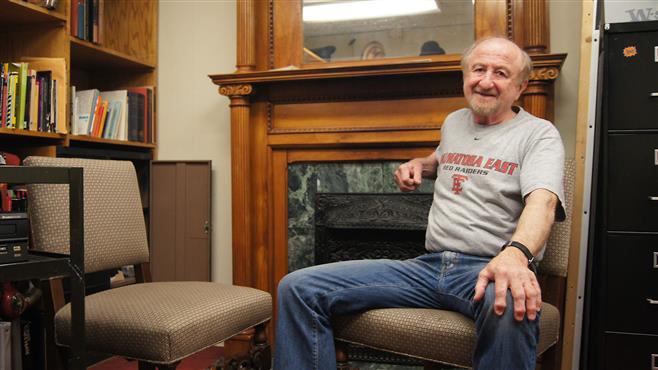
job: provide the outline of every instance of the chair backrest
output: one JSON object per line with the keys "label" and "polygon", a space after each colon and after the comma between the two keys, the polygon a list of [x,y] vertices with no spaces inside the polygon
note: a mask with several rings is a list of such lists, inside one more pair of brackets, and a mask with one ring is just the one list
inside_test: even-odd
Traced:
{"label": "chair backrest", "polygon": [[574,159],[567,159],[565,162],[564,177],[564,190],[565,202],[564,206],[566,213],[566,219],[562,222],[556,222],[554,225],[548,240],[544,256],[540,264],[540,272],[543,274],[566,277],[567,273],[571,231],[572,221],[572,206],[575,188],[575,170],[576,164]]}
{"label": "chair backrest", "polygon": [[[84,183],[84,224],[85,272],[89,273],[122,266],[147,262],[149,258],[145,224],[136,173],[132,163],[127,161],[96,160],[90,159],[38,157],[29,157],[24,160],[24,166],[82,167]],[[28,206],[32,235],[32,248],[43,251],[69,253],[69,201],[67,185],[35,184],[28,186]]]}

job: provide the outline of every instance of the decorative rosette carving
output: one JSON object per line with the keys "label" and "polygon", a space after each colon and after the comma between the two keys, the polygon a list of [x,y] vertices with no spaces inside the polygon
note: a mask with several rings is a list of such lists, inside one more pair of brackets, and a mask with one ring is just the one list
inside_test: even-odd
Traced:
{"label": "decorative rosette carving", "polygon": [[544,68],[534,69],[533,70],[530,75],[529,80],[555,80],[559,75],[559,70],[553,66],[548,68]]}
{"label": "decorative rosette carving", "polygon": [[253,92],[253,88],[251,84],[236,84],[234,85],[224,85],[220,86],[219,91],[220,94],[228,97],[241,96],[249,95]]}

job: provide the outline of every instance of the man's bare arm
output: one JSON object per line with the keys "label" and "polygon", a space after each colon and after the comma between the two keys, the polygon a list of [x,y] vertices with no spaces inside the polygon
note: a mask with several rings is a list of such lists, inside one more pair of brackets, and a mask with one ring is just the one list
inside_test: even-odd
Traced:
{"label": "man's bare arm", "polygon": [[[541,291],[535,274],[528,269],[528,259],[518,248],[506,248],[487,265],[480,273],[475,289],[475,300],[480,300],[484,295],[485,289],[489,281],[494,281],[496,298],[494,304],[494,311],[501,316],[506,308],[506,300],[507,288],[511,291],[514,302],[514,313],[516,320],[522,321],[526,313],[530,320],[535,320],[537,311],[541,308]],[[516,230],[512,238],[528,247],[532,254],[536,255],[544,245],[550,233],[554,220],[558,200],[556,194],[544,189],[537,189],[528,195]]]}

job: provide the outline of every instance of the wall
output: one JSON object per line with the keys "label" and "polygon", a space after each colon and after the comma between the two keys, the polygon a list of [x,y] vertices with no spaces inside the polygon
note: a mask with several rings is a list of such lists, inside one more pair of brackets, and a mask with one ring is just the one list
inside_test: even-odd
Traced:
{"label": "wall", "polygon": [[580,1],[561,1],[555,0],[549,2],[551,53],[568,53],[567,58],[563,66],[560,77],[555,81],[555,116],[554,123],[559,130],[564,141],[567,158],[571,158],[575,156],[576,130],[576,118],[578,102],[578,94],[580,50],[581,10],[582,5]]}
{"label": "wall", "polygon": [[232,283],[231,228],[230,127],[230,112],[228,106],[228,99],[218,94],[218,89],[207,76],[212,73],[229,72],[235,70],[236,51],[236,1],[178,0],[160,0],[159,4],[158,147],[158,160],[212,160],[212,198],[212,281],[227,283]]}
{"label": "wall", "polygon": [[[235,70],[236,51],[236,1],[210,0],[159,0],[159,90],[158,123],[159,159],[210,159],[213,163],[213,223],[212,272],[213,280],[226,283],[231,282],[232,271],[231,256],[230,169],[230,118],[227,98],[220,96],[216,87],[206,76],[212,73],[227,73]],[[575,122],[576,118],[579,56],[579,39],[580,27],[581,5],[579,1],[550,1],[551,52],[569,54],[563,68],[561,77],[556,82],[555,122],[562,135],[568,156],[573,157],[575,150]]]}

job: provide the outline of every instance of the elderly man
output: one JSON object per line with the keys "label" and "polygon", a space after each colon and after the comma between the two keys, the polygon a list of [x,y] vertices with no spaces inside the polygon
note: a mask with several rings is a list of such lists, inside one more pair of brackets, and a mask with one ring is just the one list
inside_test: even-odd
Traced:
{"label": "elderly man", "polygon": [[469,107],[449,114],[443,125],[441,143],[434,153],[402,164],[395,173],[395,180],[402,191],[412,191],[419,186],[423,178],[436,178],[426,237],[427,254],[407,261],[385,260],[350,261],[316,266],[296,271],[286,276],[279,285],[277,335],[275,357],[275,370],[334,370],[336,365],[330,317],[383,307],[424,307],[454,310],[474,319],[478,336],[473,362],[475,369],[493,369],[518,370],[535,368],[541,293],[534,271],[534,261],[540,259],[553,222],[564,218],[562,181],[564,150],[559,134],[551,123],[533,116],[513,104],[525,88],[532,66],[529,56],[515,44],[503,38],[489,38],[478,41],[463,54],[462,65],[464,81],[463,88]]}

